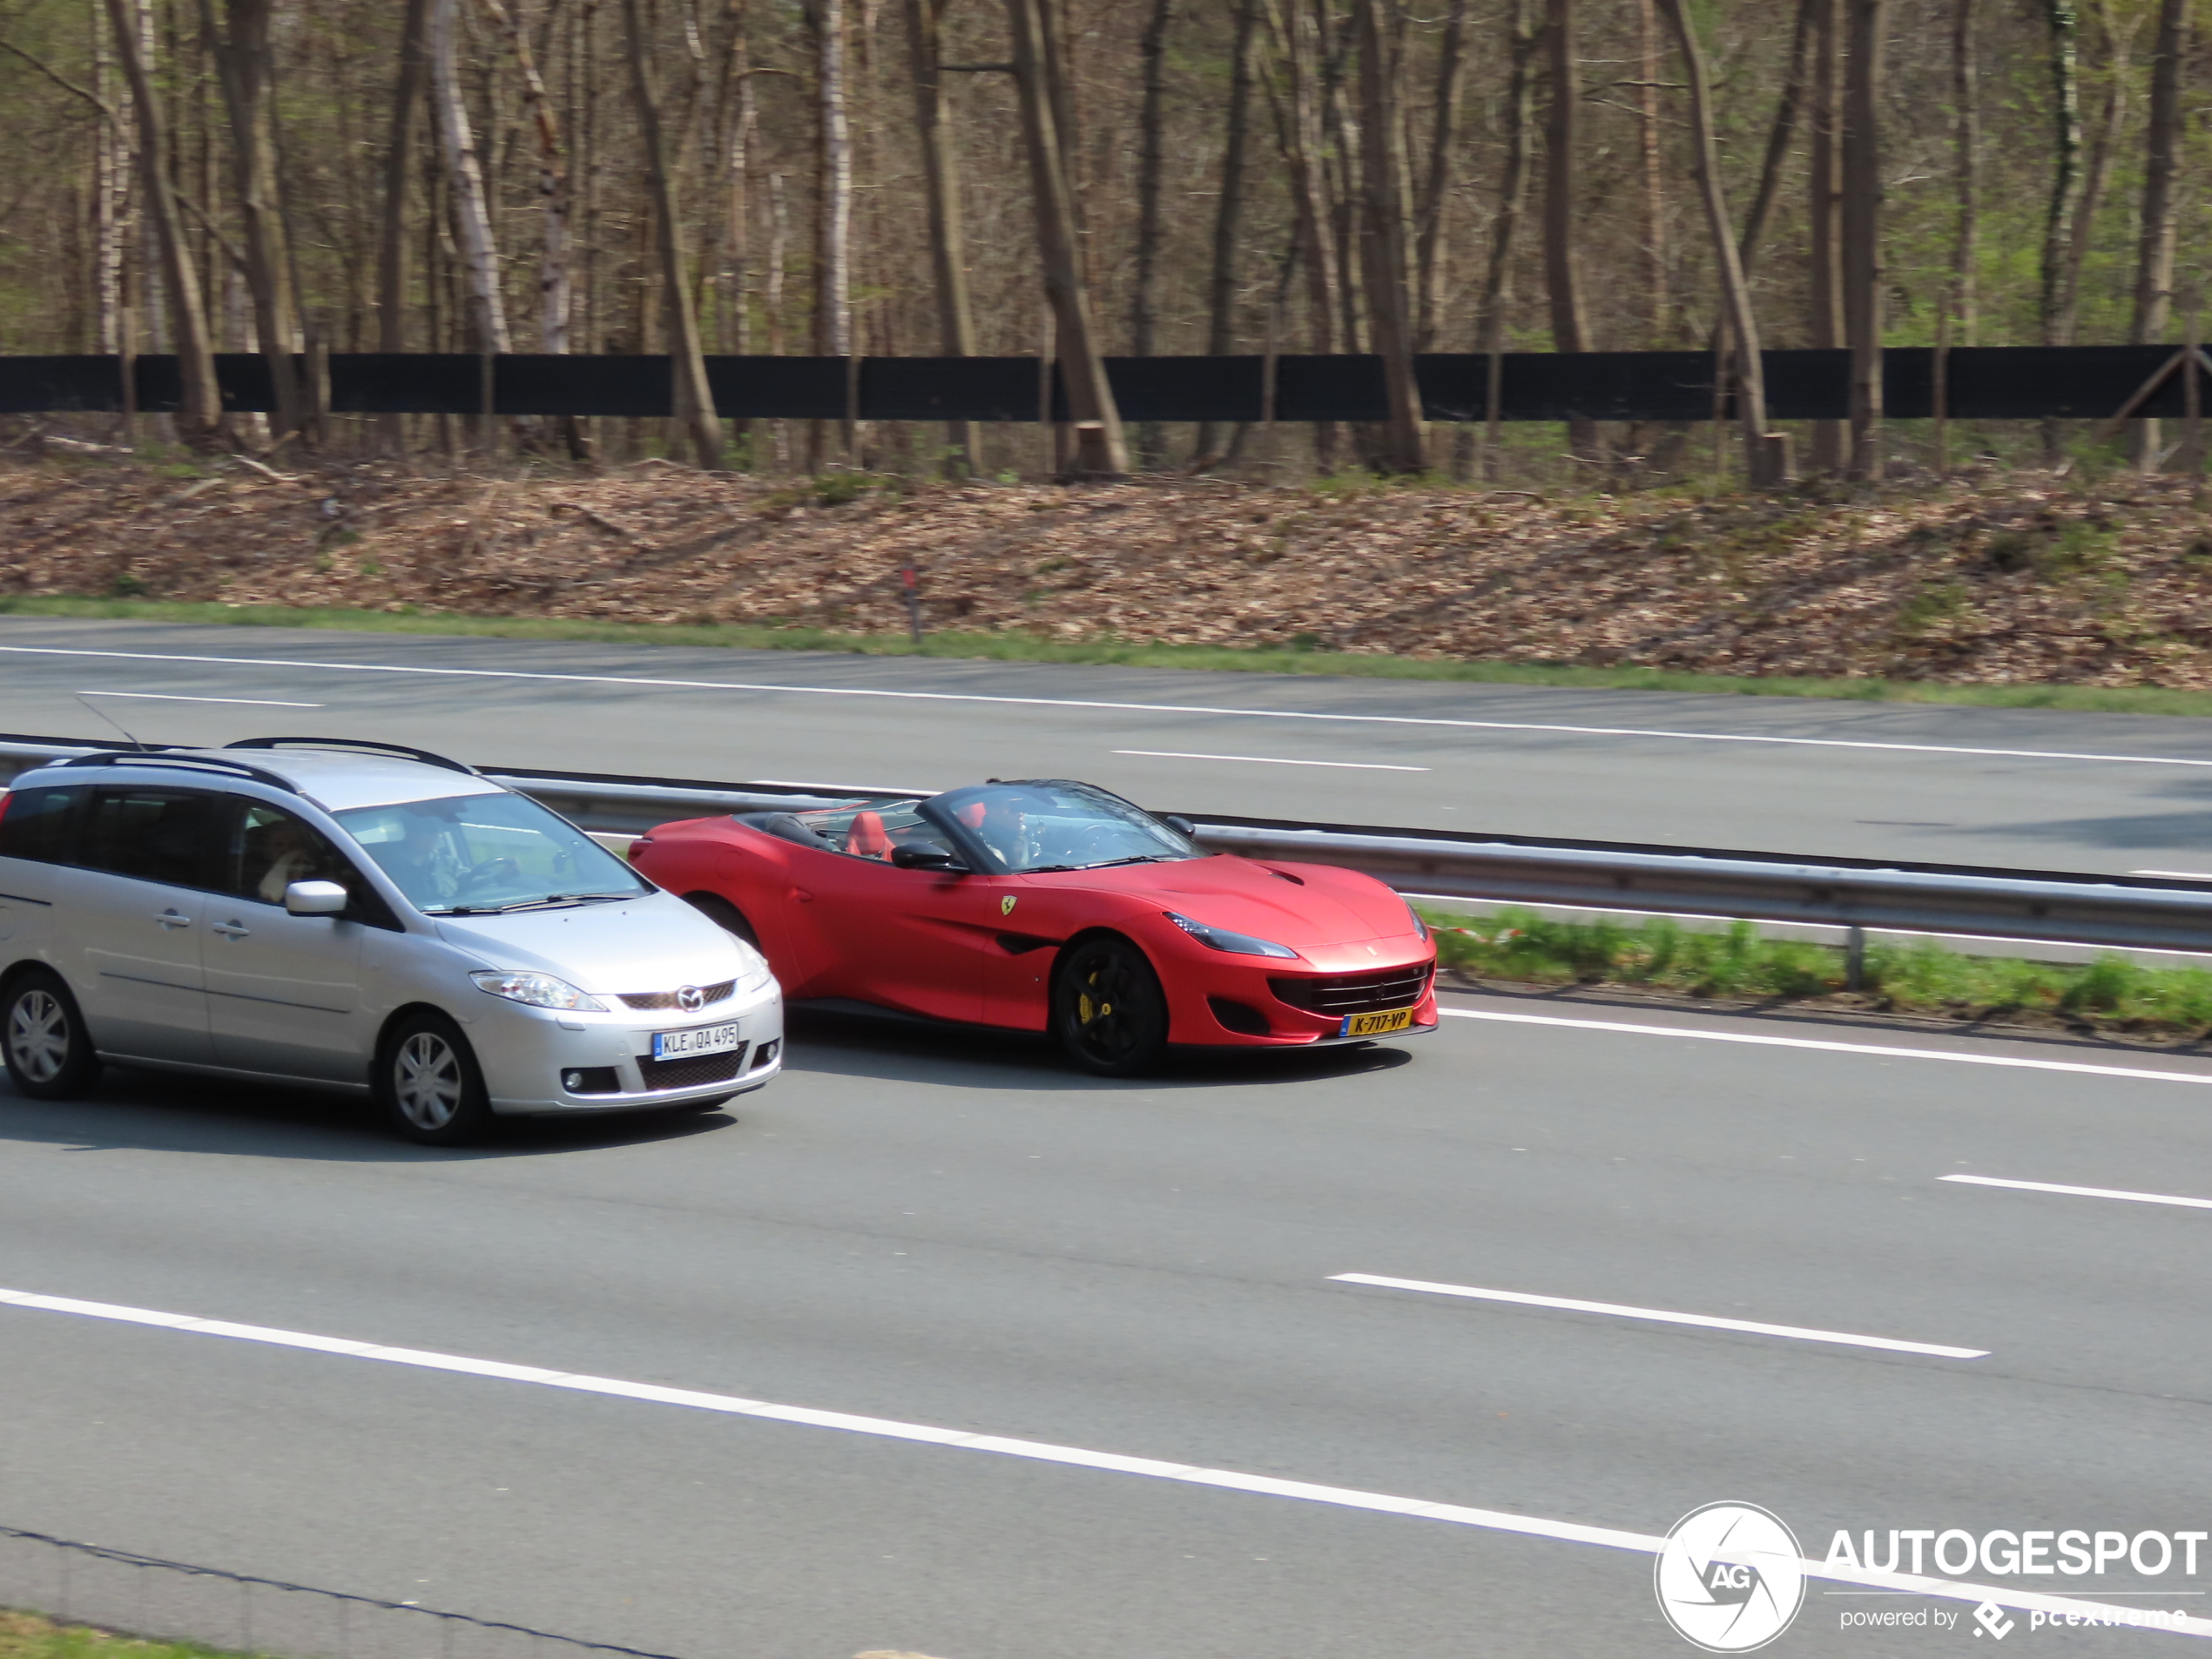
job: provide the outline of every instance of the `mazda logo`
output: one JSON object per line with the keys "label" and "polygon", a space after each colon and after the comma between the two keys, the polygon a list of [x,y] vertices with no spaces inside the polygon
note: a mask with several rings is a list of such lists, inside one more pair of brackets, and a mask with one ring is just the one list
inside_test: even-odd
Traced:
{"label": "mazda logo", "polygon": [[678,1008],[684,1012],[697,1012],[704,1007],[706,999],[703,991],[696,986],[686,985],[678,988],[675,995]]}

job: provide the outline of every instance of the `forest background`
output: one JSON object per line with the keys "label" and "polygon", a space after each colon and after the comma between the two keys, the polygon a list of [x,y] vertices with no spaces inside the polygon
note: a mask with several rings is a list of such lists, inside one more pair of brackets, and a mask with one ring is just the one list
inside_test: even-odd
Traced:
{"label": "forest background", "polygon": [[[1086,354],[1601,349],[2159,341],[2182,330],[2204,233],[2212,91],[2188,0],[10,0],[0,24],[0,353],[191,351],[195,329],[212,350],[672,352],[684,418],[685,353],[1058,356],[1079,422]],[[861,435],[867,455],[780,427],[745,437],[740,461],[926,460],[943,451],[928,432]],[[1318,428],[1285,465],[1440,464],[1443,444]],[[1682,463],[1682,433],[1529,435],[1585,460]],[[1242,434],[1150,428],[1129,435],[1138,466],[1243,458]],[[1869,462],[1837,423],[1817,423],[1802,458],[1827,469]],[[448,423],[385,420],[384,443],[457,443]],[[634,425],[601,435],[620,451],[652,442]],[[964,456],[982,435],[954,429],[944,442]]]}

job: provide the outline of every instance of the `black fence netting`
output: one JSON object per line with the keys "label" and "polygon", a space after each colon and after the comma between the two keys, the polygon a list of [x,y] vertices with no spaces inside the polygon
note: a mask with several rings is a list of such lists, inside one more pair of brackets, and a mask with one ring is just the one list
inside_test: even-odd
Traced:
{"label": "black fence netting", "polygon": [[[1031,421],[1069,417],[1061,377],[1035,358],[714,356],[705,361],[718,413],[730,419]],[[336,414],[664,416],[673,413],[671,368],[666,356],[502,355],[353,354],[327,358],[329,408]],[[1696,421],[1714,417],[1714,358],[1703,352],[1595,352],[1581,354],[1507,354],[1501,358],[1498,415],[1502,420]],[[1946,354],[1946,414],[1962,420],[2101,419],[2113,415],[2175,351],[2153,345],[1955,348]],[[1258,356],[1108,358],[1106,369],[1126,421],[1258,421],[1268,418],[1265,360]],[[1276,358],[1273,418],[1285,422],[1382,421],[1387,414],[1381,360],[1372,356],[1284,354]],[[113,356],[0,356],[0,415],[122,409],[123,361]],[[1770,416],[1777,420],[1843,419],[1847,414],[1849,355],[1842,351],[1777,350],[1764,353]],[[1476,354],[1421,355],[1415,369],[1429,420],[1473,422],[1488,418],[1489,359]],[[1924,419],[1936,414],[1934,352],[1900,347],[1884,354],[1885,413],[1896,419]],[[273,402],[266,361],[254,354],[222,354],[215,365],[226,409],[266,412]],[[130,361],[138,409],[163,413],[178,408],[181,388],[173,356],[145,354]],[[2138,413],[2170,418],[2184,412],[2183,377],[2171,374]],[[1733,415],[1724,390],[1719,413]]]}
{"label": "black fence netting", "polygon": [[129,1635],[298,1659],[583,1659],[586,1655],[614,1656],[616,1659],[671,1659],[644,1649],[570,1637],[516,1624],[161,1559],[0,1526],[0,1606]]}

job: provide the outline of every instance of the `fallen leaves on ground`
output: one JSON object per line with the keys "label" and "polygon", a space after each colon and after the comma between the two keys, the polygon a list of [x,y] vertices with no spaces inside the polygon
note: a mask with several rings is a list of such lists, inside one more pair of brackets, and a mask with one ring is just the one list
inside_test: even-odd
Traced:
{"label": "fallen leaves on ground", "polygon": [[74,458],[0,466],[0,593],[91,595],[650,623],[732,623],[890,633],[907,625],[900,567],[917,565],[927,627],[1150,644],[1317,648],[1426,658],[1649,666],[1745,675],[1865,676],[1971,683],[2212,687],[2212,521],[2181,480],[2119,475],[2090,484],[2020,473],[1855,492],[1818,484],[1768,496],[1531,496],[1439,485],[1261,486],[1182,477],[1114,485],[923,483],[860,475],[794,480],[692,474],[663,462],[604,473],[428,471],[389,462],[293,463],[284,475],[218,461],[201,469]]}

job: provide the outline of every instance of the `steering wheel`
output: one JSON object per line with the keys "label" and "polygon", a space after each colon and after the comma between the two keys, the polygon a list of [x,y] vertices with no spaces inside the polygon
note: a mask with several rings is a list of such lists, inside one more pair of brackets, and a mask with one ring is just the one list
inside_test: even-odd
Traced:
{"label": "steering wheel", "polygon": [[474,867],[463,876],[457,889],[458,894],[466,894],[499,880],[520,877],[521,872],[518,862],[513,857],[502,855]]}
{"label": "steering wheel", "polygon": [[1122,838],[1114,826],[1093,825],[1073,837],[1069,846],[1067,861],[1074,863],[1096,862],[1106,858],[1122,856],[1124,849]]}

